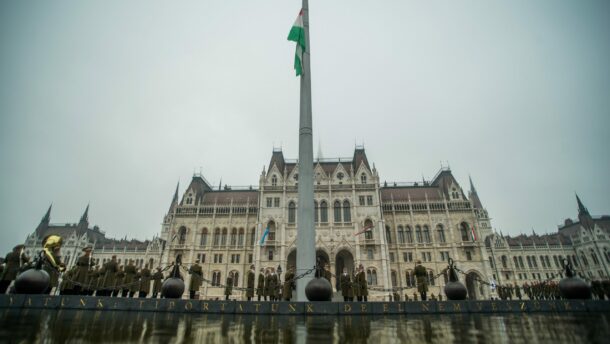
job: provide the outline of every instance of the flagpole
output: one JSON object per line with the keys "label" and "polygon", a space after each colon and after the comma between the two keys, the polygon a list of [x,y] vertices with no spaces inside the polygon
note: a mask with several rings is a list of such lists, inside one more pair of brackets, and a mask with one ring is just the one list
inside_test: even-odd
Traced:
{"label": "flagpole", "polygon": [[[306,47],[302,55],[302,70],[300,90],[300,115],[299,138],[299,165],[297,241],[297,275],[315,266],[315,233],[313,208],[314,204],[313,179],[313,156],[312,123],[311,79],[310,58],[309,25],[308,0],[302,0],[303,22]],[[297,301],[307,301],[305,294],[305,288],[308,282],[314,277],[310,274],[297,281]]]}

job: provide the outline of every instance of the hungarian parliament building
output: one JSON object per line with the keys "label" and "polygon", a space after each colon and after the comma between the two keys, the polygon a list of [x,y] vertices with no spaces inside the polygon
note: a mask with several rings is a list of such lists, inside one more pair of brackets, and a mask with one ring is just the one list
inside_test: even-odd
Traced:
{"label": "hungarian parliament building", "polygon": [[[405,295],[412,299],[416,289],[413,271],[418,260],[429,270],[429,294],[440,295],[448,277],[443,272],[451,258],[461,272],[459,278],[467,286],[469,299],[487,299],[495,295],[488,284],[522,284],[561,279],[564,260],[570,262],[581,277],[591,280],[608,278],[610,263],[610,216],[592,216],[577,196],[578,219],[566,219],[554,234],[507,236],[492,231],[490,218],[471,180],[467,191],[457,181],[449,168],[441,168],[431,180],[411,183],[382,183],[375,165],[370,163],[363,147],[356,147],[351,158],[319,159],[314,162],[314,217],[316,229],[316,256],[337,276],[346,268],[350,273],[362,263],[369,283],[369,300],[387,300],[395,289],[403,300]],[[59,234],[64,238],[63,259],[70,268],[86,245],[94,245],[93,258],[101,265],[115,255],[121,265],[132,259],[138,266],[164,267],[179,259],[185,267],[200,261],[205,281],[198,292],[201,299],[223,298],[225,279],[232,273],[234,287],[244,287],[248,270],[253,263],[257,271],[271,267],[284,272],[291,266],[296,267],[298,161],[286,159],[281,150],[273,150],[269,164],[261,173],[258,187],[213,187],[201,174],[196,174],[181,194],[177,188],[163,221],[160,233],[147,241],[109,239],[97,226],[89,227],[88,207],[77,224],[50,224],[51,208],[47,211],[38,227],[26,240],[26,250],[31,255],[41,247],[41,239],[48,234]],[[245,299],[245,293],[236,288],[232,298]],[[333,276],[331,284],[339,291],[337,278]],[[183,274],[188,287],[189,274]]]}

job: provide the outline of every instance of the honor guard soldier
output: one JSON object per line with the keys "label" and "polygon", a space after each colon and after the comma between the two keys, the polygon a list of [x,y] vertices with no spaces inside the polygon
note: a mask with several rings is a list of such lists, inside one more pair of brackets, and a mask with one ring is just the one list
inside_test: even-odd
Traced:
{"label": "honor guard soldier", "polygon": [[258,301],[261,301],[261,296],[265,301],[265,277],[264,270],[265,269],[261,268],[258,276],[257,289],[257,295]]}
{"label": "honor guard soldier", "polygon": [[251,301],[253,296],[254,296],[255,282],[255,266],[251,265],[247,275],[247,287],[246,296],[248,301]]}
{"label": "honor guard soldier", "polygon": [[293,280],[295,276],[294,271],[294,266],[289,266],[287,271],[285,275],[285,281],[283,287],[282,294],[282,298],[286,301],[290,301],[292,297],[292,292],[294,284]]}
{"label": "honor guard soldier", "polygon": [[116,275],[119,269],[118,264],[116,260],[116,256],[113,255],[111,259],[103,265],[101,273],[101,277],[100,289],[97,293],[98,296],[111,296],[114,292],[114,288],[116,279]]}
{"label": "honor guard soldier", "polygon": [[118,270],[114,282],[112,295],[117,297],[120,295],[125,298],[128,293],[128,286],[125,285],[125,279],[126,275],[124,269],[126,268],[122,265],[120,265]]}
{"label": "honor guard soldier", "polygon": [[133,277],[132,281],[129,286],[129,297],[134,298],[137,292],[138,293],[139,293],[140,287],[140,280],[141,276],[140,271],[139,271],[136,266],[135,270],[136,272]]}
{"label": "honor guard soldier", "polygon": [[233,272],[232,272],[227,276],[224,293],[225,297],[225,300],[229,300],[229,299],[232,294],[233,282]]}
{"label": "honor guard soldier", "polygon": [[144,268],[141,270],[140,275],[140,285],[138,298],[146,298],[150,290],[151,273],[149,269],[148,268],[148,264],[146,264]]}
{"label": "honor guard soldier", "polygon": [[124,285],[122,292],[122,296],[124,297],[128,297],[131,290],[132,283],[133,283],[136,276],[137,270],[135,266],[133,264],[133,260],[129,259],[128,263],[129,264],[124,267],[124,279],[122,283],[120,283]]}
{"label": "honor guard soldier", "polygon": [[160,267],[157,267],[156,271],[153,275],[152,277],[153,281],[153,291],[152,298],[156,299],[157,297],[161,292],[162,283],[164,276],[162,272]]}
{"label": "honor guard soldier", "polygon": [[75,283],[73,287],[74,294],[79,295],[84,295],[88,289],[88,280],[91,267],[96,264],[92,261],[92,246],[88,246],[82,249],[83,254],[78,259],[76,263],[76,269],[72,278]]}
{"label": "honor guard soldier", "polygon": [[203,272],[201,267],[199,264],[199,260],[196,260],[195,264],[192,265],[189,269],[189,273],[191,276],[189,286],[189,295],[190,299],[194,299],[196,293],[200,288],[202,284],[203,276]]}
{"label": "honor guard soldier", "polygon": [[360,264],[359,267],[359,271],[357,275],[356,282],[358,284],[359,288],[359,296],[358,301],[362,301],[367,302],[368,300],[368,287],[366,275],[364,268],[362,264]]}
{"label": "honor guard soldier", "polygon": [[0,294],[4,294],[14,279],[15,280],[19,272],[20,267],[30,259],[25,256],[24,251],[24,245],[18,245],[13,248],[13,250],[6,255],[4,263],[5,265],[4,269],[3,274],[0,274]]}
{"label": "honor guard soldier", "polygon": [[428,288],[427,277],[427,273],[426,269],[422,265],[420,260],[416,261],[416,266],[414,270],[414,274],[416,278],[417,286],[419,294],[420,292],[421,300],[424,301],[427,299],[426,293],[427,295]]}
{"label": "honor guard soldier", "polygon": [[515,293],[516,297],[520,300],[522,299],[521,289],[517,283],[515,283],[514,286]]}
{"label": "honor guard soldier", "polygon": [[340,285],[343,298],[344,298],[344,302],[351,301],[353,300],[353,293],[351,277],[347,272],[347,268],[343,268],[343,271],[340,277]]}

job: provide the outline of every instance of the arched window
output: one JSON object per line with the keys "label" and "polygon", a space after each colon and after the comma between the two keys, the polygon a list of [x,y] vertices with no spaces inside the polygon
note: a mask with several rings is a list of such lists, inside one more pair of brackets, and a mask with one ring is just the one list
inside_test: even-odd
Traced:
{"label": "arched window", "polygon": [[350,223],[351,221],[351,211],[350,202],[347,200],[346,199],[343,203],[343,221],[346,223]]}
{"label": "arched window", "polygon": [[178,234],[178,244],[183,245],[185,244],[186,239],[186,235],[187,231],[186,227],[182,226],[183,227],[180,227]]}
{"label": "arched window", "polygon": [[514,267],[517,268],[519,267],[518,263],[518,259],[515,255],[513,258]]}
{"label": "arched window", "polygon": [[434,273],[431,271],[429,271],[428,274],[428,281],[431,286],[434,286],[435,284]]}
{"label": "arched window", "polygon": [[503,268],[507,268],[507,263],[508,265],[507,261],[508,261],[506,256],[504,254],[501,258]]}
{"label": "arched window", "polygon": [[295,223],[296,219],[296,207],[294,202],[292,201],[290,201],[288,207],[288,223],[293,224]]}
{"label": "arched window", "polygon": [[391,229],[390,226],[386,226],[385,229],[385,234],[387,243],[390,244],[392,243]]}
{"label": "arched window", "polygon": [[218,228],[217,227],[214,231],[213,245],[216,247],[218,247],[220,244],[220,229]]}
{"label": "arched window", "polygon": [[232,281],[233,281],[233,285],[234,287],[238,287],[239,285],[239,272],[235,271],[232,272],[233,276]]}
{"label": "arched window", "polygon": [[364,227],[367,228],[371,227],[371,229],[366,231],[365,232],[365,240],[372,240],[373,238],[373,224],[371,220],[370,219],[366,219],[364,223]]}
{"label": "arched window", "polygon": [[416,237],[417,243],[421,243],[423,242],[422,237],[422,231],[420,226],[418,224],[416,227]]}
{"label": "arched window", "polygon": [[610,251],[609,253],[608,248],[604,248],[604,255],[607,262],[610,263]]}
{"label": "arched window", "polygon": [[592,260],[595,265],[599,265],[599,263],[600,263],[596,254],[593,249],[590,249],[590,254],[592,258]]}
{"label": "arched window", "polygon": [[523,269],[525,268],[522,256],[520,256],[518,257],[519,261],[519,266]]}
{"label": "arched window", "polygon": [[250,246],[253,246],[255,242],[256,231],[257,230],[253,227],[250,232]]}
{"label": "arched window", "polygon": [[200,242],[200,246],[205,247],[207,244],[207,240],[208,232],[207,228],[203,228],[201,233]]}
{"label": "arched window", "polygon": [[469,241],[469,234],[468,236],[469,229],[468,225],[466,222],[462,222],[460,225],[460,230],[462,241]]}
{"label": "arched window", "polygon": [[412,230],[410,226],[406,226],[406,237],[407,243],[413,243],[413,235]]}
{"label": "arched window", "polygon": [[212,286],[218,286],[221,284],[220,279],[221,281],[221,272],[219,271],[214,271],[212,275]]}
{"label": "arched window", "polygon": [[269,232],[267,237],[266,240],[271,241],[275,241],[276,227],[276,226],[274,221],[270,221],[268,224]]}
{"label": "arched window", "polygon": [[577,266],[578,268],[579,264],[578,261],[576,257],[576,255],[572,255],[572,262],[576,268]]}
{"label": "arched window", "polygon": [[365,173],[362,173],[360,177],[361,181],[361,184],[366,184],[367,182],[367,177]]}
{"label": "arched window", "polygon": [[392,287],[397,287],[397,275],[396,271],[392,270],[391,273],[391,279]]}
{"label": "arched window", "polygon": [[438,239],[440,243],[445,243],[446,241],[445,235],[444,228],[441,224],[438,224],[436,227],[437,231]]}
{"label": "arched window", "polygon": [[222,231],[221,241],[221,245],[222,247],[226,246],[227,240],[227,228],[223,228]]}
{"label": "arched window", "polygon": [[277,186],[277,182],[278,180],[276,175],[274,175],[276,174],[272,175],[272,179],[271,180],[272,186]]}
{"label": "arched window", "polygon": [[367,269],[367,281],[369,285],[377,285],[377,276],[376,269],[372,268],[368,268],[370,269]]}
{"label": "arched window", "polygon": [[544,256],[540,255],[541,264],[544,269],[546,266]]}
{"label": "arched window", "polygon": [[405,243],[404,230],[402,225],[399,225],[398,228],[398,241],[400,244],[404,244]]}
{"label": "arched window", "polygon": [[494,258],[490,256],[489,259],[490,266],[493,270],[495,264],[494,263]]}
{"label": "arched window", "polygon": [[335,201],[334,204],[333,208],[334,214],[334,222],[336,223],[340,223],[341,221],[341,204],[339,201]]}
{"label": "arched window", "polygon": [[317,201],[314,201],[314,223],[318,223],[319,221],[319,205]]}
{"label": "arched window", "polygon": [[239,247],[243,247],[244,243],[244,228],[240,228],[239,230],[238,245]]}
{"label": "arched window", "polygon": [[237,245],[237,230],[236,228],[232,228],[231,232],[231,236],[230,240],[231,244],[231,247],[236,247]]}
{"label": "arched window", "polygon": [[416,285],[415,280],[414,272],[407,270],[405,274],[406,282],[406,286],[409,287],[413,287]]}
{"label": "arched window", "polygon": [[423,232],[424,242],[429,243],[431,243],[431,239],[429,227],[426,225],[424,225],[423,230]]}
{"label": "arched window", "polygon": [[321,201],[320,206],[320,222],[324,223],[328,223],[328,205],[326,201]]}

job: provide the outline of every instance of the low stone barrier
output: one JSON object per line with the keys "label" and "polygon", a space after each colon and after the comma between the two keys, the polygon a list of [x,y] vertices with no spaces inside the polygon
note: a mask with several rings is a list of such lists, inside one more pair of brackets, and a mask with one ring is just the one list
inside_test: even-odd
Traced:
{"label": "low stone barrier", "polygon": [[165,312],[212,314],[324,315],[364,315],[368,314],[381,315],[417,314],[480,313],[583,312],[610,312],[610,301],[586,300],[560,300],[488,301],[423,301],[401,302],[323,302],[217,301],[170,299],[142,299],[67,295],[63,296],[33,295],[0,295],[0,309],[62,309],[108,311]]}

